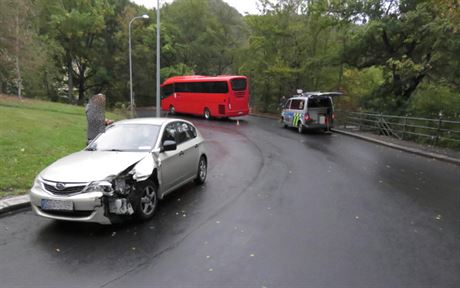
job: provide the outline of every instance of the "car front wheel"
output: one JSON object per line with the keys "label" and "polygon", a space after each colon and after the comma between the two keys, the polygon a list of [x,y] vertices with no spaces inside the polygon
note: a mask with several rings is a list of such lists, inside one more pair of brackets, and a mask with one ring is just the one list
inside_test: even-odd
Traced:
{"label": "car front wheel", "polygon": [[199,185],[203,184],[205,182],[207,175],[207,162],[205,157],[203,156],[201,156],[198,166],[197,176],[195,179],[195,183]]}
{"label": "car front wheel", "polygon": [[158,202],[157,192],[157,188],[154,182],[150,180],[141,182],[137,185],[135,193],[137,194],[134,201],[133,206],[135,214],[139,219],[145,220],[150,218],[154,215]]}

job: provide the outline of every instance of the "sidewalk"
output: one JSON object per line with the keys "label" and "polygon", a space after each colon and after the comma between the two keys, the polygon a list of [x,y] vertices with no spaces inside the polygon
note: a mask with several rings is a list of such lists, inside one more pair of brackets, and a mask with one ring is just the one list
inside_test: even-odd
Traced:
{"label": "sidewalk", "polygon": [[[357,138],[363,140],[372,142],[415,154],[448,162],[455,164],[460,165],[460,152],[452,149],[430,146],[408,141],[400,140],[392,137],[354,130],[341,128],[333,128],[333,132]],[[279,115],[264,113],[251,113],[251,116],[261,117],[279,120]]]}
{"label": "sidewalk", "polygon": [[358,130],[354,130],[339,128],[333,128],[332,131],[364,140],[376,143],[397,149],[411,153],[443,161],[449,162],[455,164],[460,165],[460,151],[456,151],[451,149],[436,147],[429,145],[425,145],[403,140],[401,140],[388,136],[382,135],[378,135],[373,133],[367,132],[363,132]]}

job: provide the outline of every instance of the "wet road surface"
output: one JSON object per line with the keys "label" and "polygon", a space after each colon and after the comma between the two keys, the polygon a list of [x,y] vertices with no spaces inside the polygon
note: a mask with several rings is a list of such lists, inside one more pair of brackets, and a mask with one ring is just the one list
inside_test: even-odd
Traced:
{"label": "wet road surface", "polygon": [[458,166],[406,153],[341,135],[309,133],[301,136],[295,131],[281,128],[276,121],[248,116],[239,121],[207,121],[191,117],[183,117],[195,123],[206,139],[210,166],[207,182],[204,186],[187,185],[163,200],[152,221],[112,226],[59,222],[37,217],[27,210],[0,218],[0,287],[423,287],[460,287],[460,171]]}

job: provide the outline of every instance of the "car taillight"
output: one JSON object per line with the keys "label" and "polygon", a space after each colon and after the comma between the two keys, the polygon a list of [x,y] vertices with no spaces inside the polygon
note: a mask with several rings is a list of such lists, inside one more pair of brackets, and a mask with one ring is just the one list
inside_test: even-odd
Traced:
{"label": "car taillight", "polygon": [[306,121],[310,121],[311,119],[309,114],[307,112],[304,117],[305,122]]}

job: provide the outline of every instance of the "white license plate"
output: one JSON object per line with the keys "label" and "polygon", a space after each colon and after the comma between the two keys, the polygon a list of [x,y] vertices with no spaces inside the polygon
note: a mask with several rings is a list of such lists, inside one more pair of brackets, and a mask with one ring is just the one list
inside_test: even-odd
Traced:
{"label": "white license plate", "polygon": [[69,211],[73,211],[73,202],[71,201],[57,200],[41,199],[41,209],[46,210],[54,210]]}
{"label": "white license plate", "polygon": [[325,116],[319,116],[319,124],[325,124],[326,118]]}

